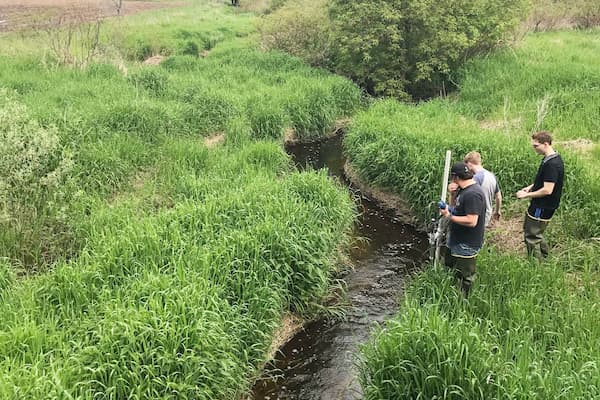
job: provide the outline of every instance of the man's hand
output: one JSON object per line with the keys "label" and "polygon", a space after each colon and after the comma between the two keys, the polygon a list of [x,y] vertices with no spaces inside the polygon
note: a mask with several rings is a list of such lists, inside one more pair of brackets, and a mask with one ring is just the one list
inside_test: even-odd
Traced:
{"label": "man's hand", "polygon": [[528,197],[529,191],[530,190],[523,189],[521,190],[520,190],[516,193],[516,197],[519,199],[522,199]]}
{"label": "man's hand", "polygon": [[446,218],[448,218],[451,214],[449,210],[449,207],[444,207],[446,208],[440,209],[440,215],[441,215]]}
{"label": "man's hand", "polygon": [[449,192],[453,192],[457,191],[459,187],[457,183],[453,182],[452,182],[448,184],[448,190]]}
{"label": "man's hand", "polygon": [[501,218],[501,212],[499,211],[493,213],[492,218],[495,221],[499,221]]}

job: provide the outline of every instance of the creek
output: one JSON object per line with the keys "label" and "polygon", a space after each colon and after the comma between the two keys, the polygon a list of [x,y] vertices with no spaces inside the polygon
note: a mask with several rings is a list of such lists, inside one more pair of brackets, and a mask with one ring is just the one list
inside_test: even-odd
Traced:
{"label": "creek", "polygon": [[356,224],[355,235],[366,240],[357,240],[358,245],[351,250],[350,259],[354,268],[348,268],[339,276],[345,283],[348,306],[342,318],[321,319],[310,322],[281,348],[272,362],[267,365],[263,377],[256,382],[252,394],[253,400],[356,400],[362,398],[357,371],[359,345],[367,341],[375,323],[382,323],[398,312],[398,304],[408,277],[417,270],[427,257],[428,243],[426,235],[401,222],[394,216],[378,207],[375,201],[364,196],[345,178],[343,168],[345,161],[342,150],[342,135],[316,143],[290,145],[285,148],[300,169],[310,168],[314,169],[327,168],[330,175],[347,186],[357,199],[359,210],[361,214]]}

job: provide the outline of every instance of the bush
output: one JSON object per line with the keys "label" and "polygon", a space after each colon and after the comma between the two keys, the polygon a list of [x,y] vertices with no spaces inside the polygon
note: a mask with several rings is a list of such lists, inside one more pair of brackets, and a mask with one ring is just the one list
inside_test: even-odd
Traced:
{"label": "bush", "polygon": [[343,0],[332,0],[329,7],[333,28],[333,39],[336,70],[356,81],[372,94],[390,96],[405,99],[411,96],[415,98],[427,98],[451,86],[451,74],[466,60],[476,54],[484,52],[498,45],[509,30],[515,26],[524,9],[526,0],[484,0],[479,2],[447,0],[442,1],[404,0],[382,1],[362,0],[350,2]]}
{"label": "bush", "polygon": [[6,255],[25,266],[32,266],[51,260],[64,251],[56,242],[60,242],[61,238],[68,241],[69,234],[63,227],[67,219],[65,202],[71,195],[69,187],[66,183],[73,166],[72,159],[61,143],[56,129],[52,127],[44,128],[30,116],[27,108],[11,99],[7,91],[0,89],[0,232],[0,244],[1,254]]}
{"label": "bush", "polygon": [[301,0],[287,3],[275,12],[264,17],[260,29],[262,46],[267,50],[278,49],[299,57],[311,65],[320,66],[327,66],[331,53],[330,49],[331,33],[329,19],[327,18],[326,1],[322,0]]}

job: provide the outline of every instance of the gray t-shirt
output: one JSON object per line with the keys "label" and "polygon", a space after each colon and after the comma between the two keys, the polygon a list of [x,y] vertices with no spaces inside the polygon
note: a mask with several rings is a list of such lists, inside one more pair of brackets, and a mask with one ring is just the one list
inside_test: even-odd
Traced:
{"label": "gray t-shirt", "polygon": [[481,187],[484,194],[485,201],[486,205],[485,224],[487,227],[491,220],[492,216],[493,206],[495,202],[495,196],[500,190],[497,180],[494,174],[486,169],[482,169],[474,175],[474,179]]}

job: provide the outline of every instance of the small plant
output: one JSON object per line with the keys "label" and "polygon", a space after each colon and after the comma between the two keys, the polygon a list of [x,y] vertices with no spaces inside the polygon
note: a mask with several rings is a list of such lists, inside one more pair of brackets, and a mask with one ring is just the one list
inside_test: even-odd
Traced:
{"label": "small plant", "polygon": [[155,68],[143,68],[130,74],[128,80],[134,85],[139,88],[147,90],[155,96],[160,96],[164,95],[168,88],[169,83],[168,80],[168,76],[160,70]]}
{"label": "small plant", "polygon": [[199,53],[199,47],[197,43],[193,41],[189,40],[184,43],[180,51],[181,55],[187,55],[195,57],[198,57]]}
{"label": "small plant", "polygon": [[57,19],[46,26],[45,31],[48,42],[48,46],[52,55],[59,65],[69,65],[77,67],[84,67],[94,60],[99,53],[100,35],[102,20],[98,18],[92,23],[87,22],[84,15],[62,15]]}

